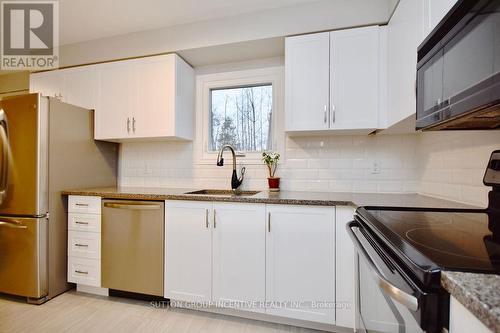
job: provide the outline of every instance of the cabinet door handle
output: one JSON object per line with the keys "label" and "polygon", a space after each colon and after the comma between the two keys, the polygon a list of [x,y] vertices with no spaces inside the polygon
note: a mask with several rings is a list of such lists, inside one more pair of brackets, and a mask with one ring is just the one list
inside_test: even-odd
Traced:
{"label": "cabinet door handle", "polygon": [[216,211],[214,208],[213,215],[213,224],[215,230],[216,227]]}
{"label": "cabinet door handle", "polygon": [[271,214],[272,213],[268,212],[268,231],[270,234],[271,230]]}
{"label": "cabinet door handle", "polygon": [[75,270],[75,273],[81,274],[88,275],[88,271],[85,271]]}
{"label": "cabinet door handle", "polygon": [[75,224],[86,225],[90,224],[87,222],[75,221]]}
{"label": "cabinet door handle", "polygon": [[331,108],[332,112],[331,113],[332,123],[335,123],[335,115],[336,109],[334,104],[332,104]]}
{"label": "cabinet door handle", "polygon": [[127,117],[127,133],[130,133],[130,119],[131,118]]}
{"label": "cabinet door handle", "polygon": [[209,227],[209,211],[210,210],[206,209],[206,213],[205,226],[207,230]]}
{"label": "cabinet door handle", "polygon": [[136,121],[134,116],[132,119],[132,128],[134,134],[136,130]]}
{"label": "cabinet door handle", "polygon": [[327,121],[327,105],[324,105],[324,122],[326,125]]}
{"label": "cabinet door handle", "polygon": [[87,244],[80,244],[78,243],[74,245],[77,247],[83,247],[87,248],[90,246]]}

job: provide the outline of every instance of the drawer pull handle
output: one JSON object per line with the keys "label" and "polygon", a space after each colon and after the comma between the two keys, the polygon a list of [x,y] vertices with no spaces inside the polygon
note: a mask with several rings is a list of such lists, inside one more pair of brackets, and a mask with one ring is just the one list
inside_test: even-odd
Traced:
{"label": "drawer pull handle", "polygon": [[89,205],[90,204],[77,203],[74,205],[81,207],[88,207]]}
{"label": "drawer pull handle", "polygon": [[90,224],[87,222],[75,221],[76,224],[86,225]]}
{"label": "drawer pull handle", "polygon": [[75,270],[75,273],[87,275],[89,274],[88,271],[85,271]]}
{"label": "drawer pull handle", "polygon": [[90,246],[87,244],[78,244],[78,243],[74,245],[77,247],[84,247],[88,248]]}

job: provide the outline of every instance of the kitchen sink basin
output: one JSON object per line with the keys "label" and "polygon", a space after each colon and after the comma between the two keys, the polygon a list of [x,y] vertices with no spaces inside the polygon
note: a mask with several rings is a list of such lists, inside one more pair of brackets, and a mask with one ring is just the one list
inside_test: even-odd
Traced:
{"label": "kitchen sink basin", "polygon": [[185,194],[196,195],[218,196],[243,196],[241,197],[248,196],[252,196],[257,194],[261,192],[259,191],[241,191],[233,192],[232,190],[228,190],[206,189],[201,189],[203,190],[199,190],[190,192],[186,192]]}

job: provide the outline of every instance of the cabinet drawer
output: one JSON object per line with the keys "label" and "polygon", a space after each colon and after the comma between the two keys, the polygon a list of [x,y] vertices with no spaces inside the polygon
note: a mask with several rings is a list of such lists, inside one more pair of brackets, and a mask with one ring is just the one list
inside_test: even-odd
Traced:
{"label": "cabinet drawer", "polygon": [[92,286],[100,287],[101,281],[101,269],[100,260],[96,259],[88,259],[73,257],[69,256],[68,259],[68,282],[76,283],[81,284]]}
{"label": "cabinet drawer", "polygon": [[101,197],[83,196],[69,196],[68,203],[68,212],[73,213],[82,213],[101,214]]}
{"label": "cabinet drawer", "polygon": [[76,231],[68,231],[68,255],[76,257],[85,258],[99,259],[101,252],[101,237],[100,233],[95,233]]}
{"label": "cabinet drawer", "polygon": [[95,214],[68,213],[68,230],[79,231],[92,232],[101,233],[101,216],[96,214]]}

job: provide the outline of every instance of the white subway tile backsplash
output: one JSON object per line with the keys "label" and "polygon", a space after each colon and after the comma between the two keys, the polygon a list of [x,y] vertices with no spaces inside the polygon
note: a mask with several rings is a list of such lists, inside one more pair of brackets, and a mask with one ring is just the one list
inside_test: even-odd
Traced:
{"label": "white subway tile backsplash", "polygon": [[[321,136],[287,138],[281,161],[276,175],[282,178],[281,187],[285,190],[310,191],[400,192],[416,192],[479,205],[486,205],[488,188],[482,185],[482,179],[485,166],[492,150],[500,148],[500,131],[462,131],[460,132],[426,132],[415,135],[358,136]],[[201,164],[196,159],[197,153],[193,143],[177,142],[123,143],[121,149],[119,183],[123,186],[177,187],[190,188],[230,188],[231,162],[220,168],[213,164]],[[267,168],[262,164],[248,164],[244,185],[245,189],[267,189]],[[380,169],[380,173],[372,173],[375,161]]]}

